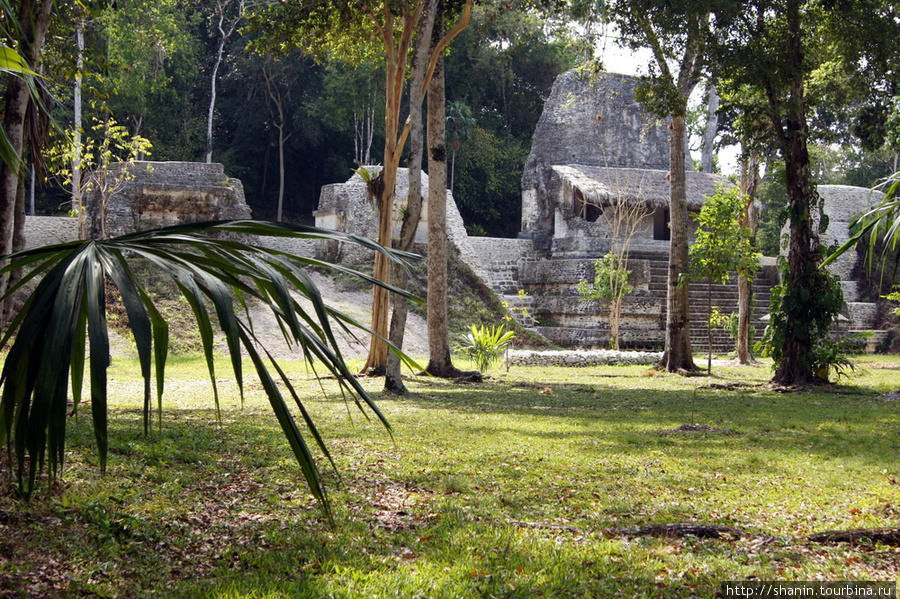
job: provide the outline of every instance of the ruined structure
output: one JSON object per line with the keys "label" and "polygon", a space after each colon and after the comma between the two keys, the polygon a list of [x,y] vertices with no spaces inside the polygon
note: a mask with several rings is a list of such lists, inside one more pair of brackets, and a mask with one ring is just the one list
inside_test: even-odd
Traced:
{"label": "ruined structure", "polygon": [[[617,74],[584,75],[575,70],[562,74],[555,83],[538,124],[522,178],[522,211],[520,239],[497,239],[467,236],[451,196],[448,206],[449,237],[482,280],[514,308],[527,308],[527,319],[519,309],[514,314],[545,337],[562,346],[605,348],[609,343],[607,307],[596,300],[582,303],[576,290],[579,280],[594,280],[594,262],[612,249],[626,253],[634,292],[624,299],[620,324],[620,345],[632,349],[662,349],[664,340],[669,234],[668,130],[665,123],[647,113],[635,99],[636,78]],[[318,225],[371,237],[375,234],[376,215],[362,179],[355,175],[346,183],[324,187],[315,219]],[[847,240],[848,222],[871,202],[869,190],[823,186],[819,188],[832,223],[828,231],[835,241]],[[774,258],[764,258],[754,286],[754,326],[758,338],[764,329],[771,287],[779,281]],[[848,303],[845,330],[872,328],[875,305],[857,302],[851,274],[854,265],[839,265]],[[698,352],[707,349],[706,282],[690,287],[692,344]],[[688,211],[698,213],[705,198],[720,185],[733,185],[726,179],[711,173],[687,172]],[[734,277],[728,285],[713,285],[713,304],[726,314],[737,311],[738,288]],[[395,206],[395,236],[406,199],[406,170],[398,178]],[[713,351],[730,352],[735,344],[723,330],[713,332]],[[359,263],[372,256],[343,254],[339,259]],[[416,239],[424,243],[427,225],[423,218]],[[427,198],[427,177],[423,176],[423,193]],[[691,221],[689,233],[692,237],[696,226]]]}
{"label": "ruined structure", "polygon": [[[314,213],[316,226],[340,231],[374,239],[377,234],[377,207],[369,197],[366,184],[359,174],[354,174],[347,182],[322,186],[318,208]],[[449,240],[459,251],[461,259],[469,265],[477,275],[486,281],[487,277],[482,268],[480,253],[470,242],[461,216],[450,191],[447,190],[447,235]],[[398,238],[408,196],[409,182],[409,170],[401,167],[398,171],[393,210],[393,237]],[[372,252],[363,248],[334,243],[321,250],[328,259],[354,264],[362,263],[373,260]],[[423,171],[421,178],[422,209],[414,240],[418,244],[427,244],[428,214],[429,177]],[[369,171],[377,173],[378,167],[366,167]]]}
{"label": "ruined structure", "polygon": [[[660,349],[664,341],[666,280],[669,245],[669,149],[667,124],[649,114],[635,99],[636,78],[617,74],[584,75],[575,70],[562,74],[555,83],[537,127],[522,179],[522,231],[519,237],[533,241],[533,253],[522,255],[515,265],[506,263],[507,276],[531,296],[529,310],[540,324],[538,331],[561,346],[606,347],[608,343],[607,307],[597,301],[581,302],[576,289],[580,279],[594,280],[593,262],[612,250],[627,256],[634,292],[624,300],[620,325],[621,345],[631,348]],[[718,185],[731,186],[729,180],[711,173],[687,172],[687,199],[689,211],[698,213],[705,197],[713,193]],[[692,315],[692,337],[696,348],[706,347],[705,300]],[[725,312],[736,311],[737,293],[735,285],[716,286],[714,302]],[[756,295],[760,318],[767,304],[772,269],[765,271]],[[717,350],[730,350],[734,345],[722,332],[714,342]],[[696,226],[691,221],[689,233],[692,237]]]}
{"label": "ruined structure", "polygon": [[[887,338],[887,331],[873,330],[876,325],[877,305],[873,302],[863,301],[860,295],[858,275],[863,267],[858,251],[849,250],[835,262],[828,266],[828,270],[839,278],[844,296],[844,305],[839,324],[844,333],[859,331],[869,332],[869,338],[865,340],[868,351],[872,351]],[[815,188],[822,201],[822,212],[828,219],[828,226],[824,233],[820,235],[820,242],[827,247],[841,245],[850,239],[851,222],[884,197],[881,192],[865,188],[840,185],[820,185]],[[818,215],[814,213],[814,219],[818,222]],[[786,224],[784,231],[785,236],[788,232]]]}
{"label": "ruined structure", "polygon": [[94,185],[85,197],[89,218],[88,232],[91,237],[100,237],[101,221],[107,237],[184,223],[234,219],[247,219],[251,217],[240,180],[227,177],[221,164],[211,163],[138,161],[131,163],[115,163],[106,176],[108,182],[105,187]]}

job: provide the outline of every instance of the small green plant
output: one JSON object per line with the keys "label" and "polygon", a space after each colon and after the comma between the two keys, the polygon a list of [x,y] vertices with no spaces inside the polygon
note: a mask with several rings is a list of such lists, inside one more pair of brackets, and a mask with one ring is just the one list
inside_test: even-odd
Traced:
{"label": "small green plant", "polygon": [[470,325],[470,331],[464,338],[459,348],[462,353],[474,361],[478,370],[484,372],[497,363],[504,352],[508,343],[515,337],[514,331],[507,331],[503,324],[491,326],[483,325],[482,326]]}
{"label": "small green plant", "polygon": [[[900,290],[896,290],[897,288],[895,285],[895,290],[890,293],[886,295],[882,295],[881,297],[890,301],[900,302]],[[895,306],[893,310],[893,314],[900,316],[900,306]]]}
{"label": "small green plant", "polygon": [[503,317],[504,323],[511,323],[515,318],[515,313],[519,313],[526,319],[530,317],[531,315],[528,309],[525,305],[528,295],[524,289],[520,289],[518,292],[518,296],[519,300],[522,305],[516,306],[512,306],[509,301],[505,301],[501,302],[502,307],[508,312]]}
{"label": "small green plant", "polygon": [[104,120],[94,119],[94,124],[86,132],[87,138],[81,145],[75,145],[73,132],[64,132],[64,137],[48,150],[48,161],[54,173],[63,185],[73,185],[72,209],[70,215],[79,217],[80,237],[87,237],[85,217],[87,211],[85,195],[89,193],[96,194],[98,205],[96,231],[103,240],[107,238],[106,217],[109,201],[128,182],[134,180],[133,166],[136,161],[149,156],[152,145],[149,140],[139,135],[131,134],[128,129],[111,118]]}
{"label": "small green plant", "polygon": [[[719,308],[714,306],[708,320],[708,325],[710,329],[719,328],[727,333],[732,340],[736,343],[738,339],[740,325],[739,314],[733,312],[728,315],[721,312]],[[749,338],[752,339],[756,333],[755,327],[749,327],[748,332]],[[735,348],[735,355],[737,352],[737,348]]]}
{"label": "small green plant", "polygon": [[848,341],[852,336],[839,341],[833,341],[827,338],[822,339],[813,346],[813,364],[812,371],[819,378],[826,381],[830,380],[830,375],[834,374],[838,380],[843,376],[849,376],[849,371],[855,370],[855,366],[848,357]]}
{"label": "small green plant", "polygon": [[708,322],[709,328],[720,328],[729,334],[732,339],[736,339],[738,334],[739,318],[737,313],[725,314],[720,311],[719,307],[714,306],[709,316]]}
{"label": "small green plant", "polygon": [[354,173],[358,175],[362,178],[365,183],[370,183],[380,174],[381,170],[380,165],[376,165],[369,168],[365,166],[361,166],[357,169],[351,169]]}
{"label": "small green plant", "polygon": [[595,278],[593,282],[582,280],[578,283],[577,290],[580,296],[581,301],[600,300],[606,302],[609,306],[610,348],[619,350],[619,324],[623,299],[627,295],[633,292],[634,288],[628,281],[631,271],[627,270],[625,261],[612,251],[601,258],[594,261]]}

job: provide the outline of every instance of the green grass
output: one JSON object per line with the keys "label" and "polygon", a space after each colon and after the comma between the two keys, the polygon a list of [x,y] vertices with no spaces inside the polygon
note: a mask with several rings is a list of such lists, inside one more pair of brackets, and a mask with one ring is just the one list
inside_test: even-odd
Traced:
{"label": "green grass", "polygon": [[[900,404],[880,399],[881,394],[898,388],[900,358],[860,357],[860,368],[841,384],[812,393],[780,393],[757,386],[770,378],[770,367],[714,368],[714,377],[645,376],[643,367],[494,369],[486,383],[463,385],[421,377],[406,379],[412,394],[402,399],[384,395],[378,401],[394,428],[393,437],[333,394],[334,381],[322,381],[327,395],[300,364],[290,365],[335,457],[339,470],[326,474],[338,524],[330,529],[306,489],[262,393],[251,384],[243,408],[234,387],[223,383],[221,421],[217,421],[202,359],[178,358],[170,364],[163,426],[143,434],[140,411],[141,389],[135,362],[114,360],[109,467],[105,476],[100,476],[87,409],[71,421],[65,481],[24,505],[7,488],[0,496],[0,596],[269,598],[292,597],[711,597],[725,580],[897,580],[900,555],[894,548],[863,543],[857,546],[798,543],[792,537],[830,529],[898,526],[900,500]],[[741,528],[760,537],[740,540],[629,538],[608,530],[672,522],[701,522]],[[706,425],[717,430],[676,432],[684,424]],[[727,390],[709,384],[747,383]],[[366,383],[377,395],[383,381]]]}

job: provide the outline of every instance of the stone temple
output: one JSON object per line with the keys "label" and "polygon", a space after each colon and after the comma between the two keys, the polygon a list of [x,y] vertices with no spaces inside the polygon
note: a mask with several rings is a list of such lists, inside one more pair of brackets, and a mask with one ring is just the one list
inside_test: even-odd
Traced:
{"label": "stone temple", "polygon": [[[624,299],[619,341],[625,349],[661,349],[664,342],[666,285],[669,244],[668,124],[650,115],[635,99],[636,78],[617,74],[584,75],[574,69],[557,78],[538,124],[523,174],[521,229],[518,240],[467,236],[451,196],[448,203],[448,238],[460,251],[461,257],[494,292],[514,307],[526,307],[530,316],[522,322],[554,343],[571,347],[609,347],[607,308],[598,301],[581,302],[575,287],[581,279],[593,280],[593,261],[627,242],[629,271],[635,291]],[[355,175],[346,183],[323,187],[315,222],[319,225],[370,236],[374,234],[375,208],[365,200],[365,184]],[[819,186],[831,224],[828,231],[834,240],[846,239],[849,220],[873,201],[868,189]],[[857,301],[851,264],[839,264],[834,271],[841,276],[848,303],[845,330],[870,329],[874,323],[874,305]],[[779,280],[774,258],[764,258],[754,289],[754,327],[759,337],[764,329],[771,287]],[[690,286],[692,345],[698,351],[707,349],[706,283]],[[687,173],[688,212],[698,213],[705,198],[720,185],[734,185],[719,175],[691,171]],[[737,287],[733,278],[728,285],[713,285],[713,304],[726,314],[737,311]],[[733,341],[720,330],[713,335],[714,352],[733,350]],[[396,213],[405,201],[408,175],[402,168],[398,179]],[[340,256],[352,262],[369,259],[364,256]],[[427,202],[427,177],[423,175],[423,193]],[[692,237],[696,228],[691,219],[689,233]],[[419,225],[423,242],[426,224]]]}
{"label": "stone temple", "polygon": [[[603,348],[610,342],[605,307],[599,301],[582,302],[575,289],[580,279],[593,280],[593,262],[614,248],[620,252],[626,248],[634,292],[624,299],[620,327],[620,343],[624,348],[659,349],[664,343],[666,281],[669,244],[669,148],[667,123],[649,114],[635,99],[636,78],[617,74],[584,75],[575,70],[562,74],[555,83],[538,124],[522,178],[522,222],[520,238],[532,241],[530,252],[505,268],[512,285],[525,289],[531,299],[529,310],[538,323],[537,330],[556,344]],[[704,198],[720,186],[733,186],[727,179],[714,174],[689,171],[686,175],[688,212],[698,214]],[[692,302],[692,343],[698,349],[707,346],[705,301]],[[737,310],[737,292],[734,284],[714,288],[714,304],[726,313]],[[758,317],[765,315],[773,273],[766,269],[757,290]],[[724,334],[715,336],[716,350],[730,350],[733,344]],[[692,237],[696,227],[690,219],[689,233]]]}

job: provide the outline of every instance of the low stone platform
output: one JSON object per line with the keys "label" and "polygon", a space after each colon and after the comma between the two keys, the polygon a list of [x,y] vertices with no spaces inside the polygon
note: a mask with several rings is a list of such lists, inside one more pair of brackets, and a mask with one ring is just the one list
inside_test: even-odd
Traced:
{"label": "low stone platform", "polygon": [[510,350],[508,354],[508,363],[512,366],[551,366],[582,367],[606,365],[652,365],[658,363],[662,357],[662,352],[619,351],[609,350],[550,351]]}

